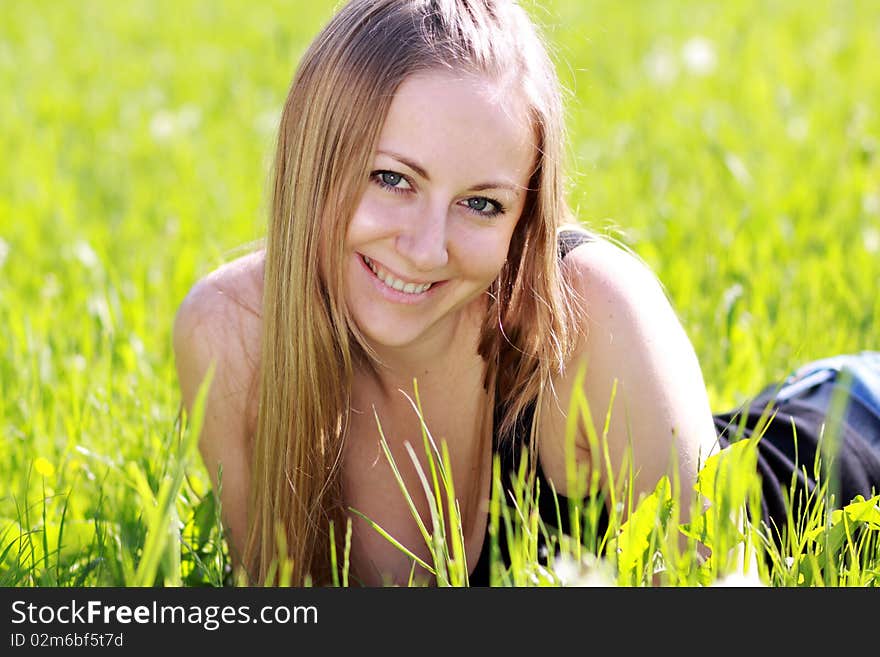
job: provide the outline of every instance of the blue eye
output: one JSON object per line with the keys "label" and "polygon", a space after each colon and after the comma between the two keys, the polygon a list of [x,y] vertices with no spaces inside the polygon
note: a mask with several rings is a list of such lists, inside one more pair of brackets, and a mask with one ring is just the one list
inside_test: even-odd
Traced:
{"label": "blue eye", "polygon": [[381,187],[390,191],[397,192],[411,191],[412,187],[407,179],[401,174],[395,172],[379,170],[372,173],[371,178]]}
{"label": "blue eye", "polygon": [[390,186],[395,187],[399,184],[402,179],[402,175],[391,172],[383,172],[380,174],[384,183]]}
{"label": "blue eye", "polygon": [[505,209],[501,204],[485,197],[473,197],[466,199],[464,203],[469,210],[478,215],[486,217],[492,217],[504,213]]}
{"label": "blue eye", "polygon": [[[405,175],[393,171],[383,170],[376,170],[370,173],[370,179],[382,189],[398,194],[403,194],[415,191],[413,185]],[[457,201],[458,205],[481,218],[490,219],[506,213],[506,208],[499,202],[486,197],[476,196]]]}

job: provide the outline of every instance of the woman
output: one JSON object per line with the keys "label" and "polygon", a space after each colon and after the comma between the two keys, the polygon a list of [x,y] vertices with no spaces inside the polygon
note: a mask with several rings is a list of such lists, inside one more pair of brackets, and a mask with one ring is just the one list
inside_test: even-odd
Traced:
{"label": "woman", "polygon": [[[369,517],[422,560],[429,554],[379,442],[383,435],[409,492],[422,489],[405,445],[421,441],[421,421],[411,402],[416,380],[424,424],[448,449],[471,583],[487,582],[487,514],[493,453],[501,454],[504,474],[516,465],[520,448],[528,447],[531,474],[567,495],[564,439],[569,401],[577,385],[594,412],[611,408],[608,445],[613,470],[632,464],[634,497],[652,490],[662,475],[676,476],[684,492],[692,489],[699,465],[720,443],[693,348],[655,278],[635,257],[576,226],[566,205],[562,172],[563,132],[560,94],[552,63],[524,10],[508,0],[352,0],[336,14],[307,50],[293,81],[281,120],[274,174],[274,192],[266,248],[222,267],[195,285],[179,309],[173,335],[183,402],[189,409],[211,362],[216,365],[199,446],[220,498],[233,552],[253,584],[276,580],[272,566],[279,554],[290,558],[293,584],[330,582],[330,523],[338,544],[347,520],[352,520],[351,569],[356,581],[367,585],[431,580],[424,571],[350,509]],[[577,460],[589,466],[592,457],[586,427],[576,434]],[[429,515],[423,495],[413,498],[422,519]]]}

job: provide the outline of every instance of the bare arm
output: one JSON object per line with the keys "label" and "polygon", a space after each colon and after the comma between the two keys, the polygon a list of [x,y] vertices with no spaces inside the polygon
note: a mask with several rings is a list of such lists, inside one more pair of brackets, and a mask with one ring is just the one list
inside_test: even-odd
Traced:
{"label": "bare arm", "polygon": [[219,492],[223,521],[227,530],[234,563],[239,564],[246,538],[247,524],[247,500],[249,484],[248,433],[248,386],[253,373],[246,359],[240,331],[241,320],[234,304],[218,286],[203,279],[193,287],[178,309],[174,322],[173,341],[177,373],[184,407],[190,413],[197,393],[212,362],[216,367],[211,387],[206,400],[202,429],[199,439],[199,449],[215,490]]}
{"label": "bare arm", "polygon": [[[581,326],[582,338],[570,368],[557,384],[566,412],[579,367],[586,363],[586,373],[582,388],[599,437],[610,405],[608,451],[614,476],[619,478],[622,464],[631,462],[634,475],[633,499],[651,492],[664,474],[680,483],[681,518],[686,520],[699,467],[718,444],[703,377],[694,349],[655,276],[635,257],[607,242],[595,241],[576,248],[564,260],[566,277],[583,299],[586,315]],[[587,431],[582,426],[575,439],[578,454],[591,454]],[[594,465],[598,456],[600,484],[608,486],[607,473],[600,455],[592,454]],[[563,451],[557,446],[549,457],[558,461]]]}

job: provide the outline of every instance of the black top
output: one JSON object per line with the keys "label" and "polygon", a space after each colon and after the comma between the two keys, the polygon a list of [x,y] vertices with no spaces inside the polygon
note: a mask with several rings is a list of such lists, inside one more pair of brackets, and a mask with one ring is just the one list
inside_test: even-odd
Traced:
{"label": "black top", "polygon": [[[733,411],[713,415],[722,449],[741,438],[745,438],[762,429],[761,416],[770,403],[772,418],[763,420],[764,432],[758,444],[758,470],[762,484],[762,514],[776,541],[787,522],[787,508],[798,509],[817,484],[813,466],[823,433],[829,398],[838,384],[832,382],[819,384],[782,403],[774,399],[778,384],[769,385],[749,403]],[[835,501],[837,507],[859,495],[869,497],[880,489],[880,417],[856,397],[850,396],[840,434],[840,449],[834,460],[839,497]],[[506,503],[510,506],[514,488],[512,476],[518,469],[534,418],[535,402],[526,407],[509,440],[497,434],[502,411],[501,401],[495,398],[493,449],[500,459],[502,480],[507,496]],[[539,514],[544,525],[570,535],[568,507],[571,500],[557,494],[558,509],[539,462],[536,469],[536,482],[539,489]],[[478,562],[469,578],[470,586],[488,586],[492,539],[489,520]],[[593,239],[590,233],[573,230],[559,234],[559,255],[560,259],[577,246]],[[496,541],[506,567],[510,563],[503,520]],[[602,537],[608,521],[604,503],[599,499],[600,515],[593,534]],[[544,537],[539,536],[539,550],[546,548]],[[791,506],[786,501],[794,490]]]}
{"label": "black top", "polygon": [[[498,425],[503,413],[502,401],[498,399],[496,389],[496,401],[494,409],[493,453],[499,455],[501,476],[507,495],[505,501],[510,506],[514,489],[513,474],[518,471],[522,456],[522,450],[528,439],[533,421],[535,409],[535,400],[525,408],[509,438],[500,435]],[[536,469],[536,484],[539,490],[538,502],[541,519],[548,527],[558,527],[564,533],[569,534],[568,498],[557,493],[558,511],[550,488],[539,462]],[[477,563],[469,578],[470,586],[489,586],[490,555],[492,542],[491,531],[491,521],[488,521],[481,552]],[[559,248],[558,253],[560,260],[576,247],[593,239],[591,233],[575,230],[564,230],[558,234]],[[505,563],[509,563],[506,533],[503,521],[500,523],[497,543]],[[604,526],[607,522],[603,504],[600,524]],[[540,537],[539,544],[541,548],[545,547],[544,537]]]}

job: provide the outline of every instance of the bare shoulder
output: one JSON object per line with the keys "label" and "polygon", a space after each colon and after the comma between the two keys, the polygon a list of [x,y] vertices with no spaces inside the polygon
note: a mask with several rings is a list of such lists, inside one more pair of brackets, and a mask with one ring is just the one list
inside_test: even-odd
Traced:
{"label": "bare shoulder", "polygon": [[[573,249],[564,260],[565,276],[580,303],[581,312],[579,324],[580,341],[575,353],[579,365],[586,361],[591,368],[593,384],[606,386],[615,379],[622,383],[628,379],[630,388],[635,380],[642,382],[654,376],[664,380],[664,387],[671,391],[685,363],[690,364],[689,372],[693,375],[698,371],[692,345],[667,293],[655,273],[636,255],[624,248],[604,239],[597,239]],[[699,386],[702,377],[690,376]]]}
{"label": "bare shoulder", "polygon": [[190,408],[201,382],[212,362],[216,367],[212,392],[221,395],[241,411],[246,401],[239,396],[252,388],[259,361],[261,327],[262,283],[264,251],[257,251],[220,266],[196,282],[180,304],[174,319],[173,338],[175,357],[184,404]]}
{"label": "bare shoulder", "polygon": [[649,266],[635,254],[623,247],[602,238],[596,238],[571,250],[562,262],[566,280],[572,287],[593,321],[600,321],[604,315],[609,319],[636,319],[640,316],[647,316],[659,310],[667,311],[671,309],[670,301],[659,280]]}
{"label": "bare shoulder", "polygon": [[[635,493],[648,492],[667,470],[673,448],[681,469],[683,488],[694,480],[699,454],[707,454],[715,435],[701,369],[691,342],[657,276],[637,255],[601,237],[574,248],[563,260],[564,275],[580,306],[577,328],[580,335],[571,361],[554,383],[559,396],[548,421],[559,436],[563,432],[563,419],[578,379],[578,372],[585,368],[579,392],[590,408],[595,428],[600,432],[607,417],[608,448],[615,468],[628,461],[637,473]],[[558,478],[564,478],[563,456],[560,441],[548,441],[540,456]],[[581,426],[577,442],[585,451],[589,450],[586,432]]]}
{"label": "bare shoulder", "polygon": [[183,405],[189,412],[211,366],[215,367],[205,404],[199,449],[214,488],[220,495],[222,513],[231,543],[234,561],[238,562],[244,549],[247,524],[247,498],[249,487],[250,442],[256,428],[258,401],[258,372],[260,348],[263,253],[256,252],[219,267],[195,283],[178,308],[173,326],[173,343],[178,379]]}
{"label": "bare shoulder", "polygon": [[247,314],[259,320],[261,310],[262,278],[265,252],[261,250],[242,256],[215,269],[197,281],[191,288],[178,309],[177,320],[191,318],[201,320],[219,320],[223,319],[247,322]]}

